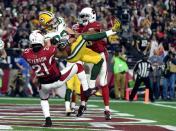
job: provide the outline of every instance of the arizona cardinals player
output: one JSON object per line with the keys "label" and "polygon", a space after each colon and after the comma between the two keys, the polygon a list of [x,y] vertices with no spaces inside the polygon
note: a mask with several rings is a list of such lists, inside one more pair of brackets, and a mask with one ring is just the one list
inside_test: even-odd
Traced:
{"label": "arizona cardinals player", "polygon": [[84,87],[85,90],[86,88],[86,94],[88,94],[89,90],[84,69],[82,65],[77,63],[67,67],[61,71],[59,69],[57,66],[55,58],[56,57],[58,58],[67,57],[67,55],[66,51],[59,51],[56,46],[44,46],[44,38],[40,33],[36,32],[32,32],[29,37],[31,44],[31,48],[26,48],[22,55],[32,68],[33,69],[38,80],[41,85],[41,89],[40,87],[39,93],[41,100],[41,105],[45,118],[45,122],[44,127],[48,127],[52,126],[52,123],[49,110],[49,105],[48,101],[49,95],[50,90],[54,88],[58,88],[67,81],[74,75],[77,74],[78,77],[81,83]]}
{"label": "arizona cardinals player", "polygon": [[[96,41],[88,42],[87,47],[100,54],[104,61],[103,62],[99,76],[101,89],[102,89],[102,95],[104,102],[105,108],[104,115],[105,113],[105,118],[106,120],[110,120],[111,119],[109,105],[109,89],[107,83],[107,61],[108,55],[106,47],[106,42],[103,40],[100,40]],[[87,8],[83,8],[79,14],[79,22],[78,24],[73,26],[73,29],[77,31],[79,33],[87,33],[91,34],[94,33],[101,32],[102,28],[102,26],[100,22],[96,21],[96,15],[95,11],[91,8],[89,7],[85,7]],[[81,116],[83,113],[85,109],[85,104],[83,95],[82,98],[82,104],[79,108],[77,116]],[[93,81],[94,80],[90,80],[89,84],[92,85],[93,83],[95,86],[95,80]],[[90,71],[90,74],[92,74],[93,73],[93,69],[91,72],[91,66],[89,65],[91,73]],[[91,79],[91,75],[90,75],[90,79]],[[89,86],[91,87],[93,86]]]}

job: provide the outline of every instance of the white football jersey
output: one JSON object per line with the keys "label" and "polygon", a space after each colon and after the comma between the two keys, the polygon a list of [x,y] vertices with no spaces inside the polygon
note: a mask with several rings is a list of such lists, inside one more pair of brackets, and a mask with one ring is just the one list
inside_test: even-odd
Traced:
{"label": "white football jersey", "polygon": [[58,20],[58,24],[55,30],[53,31],[48,32],[46,33],[48,34],[44,35],[45,39],[46,40],[50,39],[57,35],[57,37],[61,39],[62,37],[66,37],[67,39],[68,35],[68,34],[66,30],[64,29],[66,29],[66,25],[64,19],[65,18],[59,17],[56,19]]}

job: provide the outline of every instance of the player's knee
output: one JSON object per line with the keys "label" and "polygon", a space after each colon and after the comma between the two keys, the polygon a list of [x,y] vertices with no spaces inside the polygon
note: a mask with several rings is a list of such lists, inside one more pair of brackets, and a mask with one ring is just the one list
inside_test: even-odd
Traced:
{"label": "player's knee", "polygon": [[99,63],[103,64],[104,60],[102,57]]}
{"label": "player's knee", "polygon": [[101,81],[100,79],[100,86],[102,87],[106,87],[107,85],[107,81]]}
{"label": "player's knee", "polygon": [[96,65],[102,65],[104,61],[104,59],[102,58],[100,58]]}
{"label": "player's knee", "polygon": [[78,68],[78,72],[76,73],[79,73],[83,71],[84,69],[83,65],[78,63],[76,63],[76,64]]}

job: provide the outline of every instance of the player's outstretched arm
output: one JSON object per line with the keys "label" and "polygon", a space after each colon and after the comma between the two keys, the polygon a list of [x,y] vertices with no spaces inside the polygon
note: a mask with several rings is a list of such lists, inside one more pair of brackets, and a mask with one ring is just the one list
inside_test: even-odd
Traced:
{"label": "player's outstretched arm", "polygon": [[81,35],[84,37],[82,38],[88,41],[94,41],[102,39],[115,34],[120,30],[121,25],[120,21],[119,21],[115,19],[114,24],[111,30],[110,30],[103,32],[92,34],[85,34]]}
{"label": "player's outstretched arm", "polygon": [[81,35],[83,36],[83,40],[84,39],[87,41],[93,41],[100,40],[109,36],[116,34],[116,32],[111,31],[113,30],[109,30],[107,31],[93,34],[85,34]]}

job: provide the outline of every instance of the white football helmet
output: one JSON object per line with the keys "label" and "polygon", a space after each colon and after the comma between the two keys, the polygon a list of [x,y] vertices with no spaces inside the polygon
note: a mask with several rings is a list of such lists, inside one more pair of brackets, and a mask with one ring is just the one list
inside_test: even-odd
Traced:
{"label": "white football helmet", "polygon": [[4,43],[0,38],[0,50],[4,49]]}
{"label": "white football helmet", "polygon": [[94,23],[92,22],[96,21],[96,15],[95,11],[91,8],[90,7],[87,7],[83,8],[79,14],[79,19],[78,17],[79,23],[79,24],[86,25],[89,23]]}
{"label": "white football helmet", "polygon": [[31,45],[38,44],[42,44],[40,45],[44,46],[44,36],[39,33],[40,32],[34,31],[29,35],[29,38]]}

